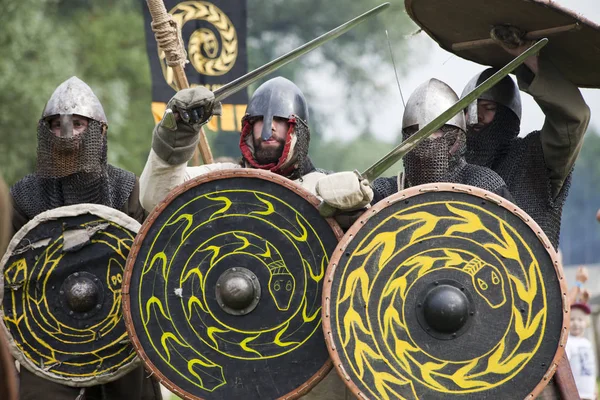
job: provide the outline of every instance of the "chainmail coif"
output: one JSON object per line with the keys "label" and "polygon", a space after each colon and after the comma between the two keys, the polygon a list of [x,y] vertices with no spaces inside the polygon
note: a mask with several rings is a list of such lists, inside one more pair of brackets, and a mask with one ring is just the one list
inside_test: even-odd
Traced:
{"label": "chainmail coif", "polygon": [[467,150],[465,156],[467,163],[478,165],[493,169],[498,161],[503,159],[507,154],[511,146],[512,141],[518,136],[520,129],[520,122],[517,116],[509,109],[501,104],[497,104],[496,113],[492,122],[487,126],[476,132],[471,129],[467,129]]}
{"label": "chainmail coif", "polygon": [[467,161],[477,164],[490,167],[503,178],[517,205],[535,220],[546,234],[554,247],[558,249],[562,211],[571,183],[571,172],[567,177],[559,194],[553,198],[549,171],[546,166],[540,135],[541,131],[535,131],[522,138],[517,137],[518,131],[518,120],[509,110],[506,114],[504,107],[498,106],[496,117],[489,126],[480,132],[471,132],[467,134],[469,148],[467,154]]}
{"label": "chainmail coif", "polygon": [[[490,169],[485,167],[469,164],[465,161],[464,156],[466,149],[466,140],[465,133],[456,127],[445,125],[442,129],[444,136],[431,140],[425,140],[405,156],[404,165],[406,178],[405,187],[438,182],[449,182],[469,185],[481,188],[500,195],[512,201],[511,197],[502,178]],[[373,204],[398,191],[398,183],[396,178],[378,178],[371,185],[374,191]],[[405,140],[414,133],[414,129],[408,128],[402,133]]]}
{"label": "chainmail coif", "polygon": [[[465,134],[459,129],[445,124],[442,128],[443,136],[437,138],[424,140],[414,149],[405,156],[404,161],[404,166],[406,178],[412,186],[435,182],[452,182],[462,166],[463,156],[465,149]],[[416,132],[417,128],[412,128],[403,129],[403,140],[406,140]]]}
{"label": "chainmail coif", "polygon": [[293,150],[296,157],[296,163],[298,166],[288,178],[293,180],[300,178],[304,175],[313,171],[315,168],[308,155],[310,140],[310,130],[307,124],[302,119],[298,118],[294,129],[297,139],[296,145]]}
{"label": "chainmail coif", "polygon": [[87,129],[79,135],[71,138],[60,138],[55,136],[50,129],[47,122],[42,120],[38,125],[38,152],[36,173],[25,176],[11,188],[11,194],[18,209],[30,219],[42,212],[62,206],[85,203],[101,204],[117,209],[122,209],[127,201],[135,185],[136,178],[134,174],[107,164],[107,143],[102,124],[98,121],[90,120]]}
{"label": "chainmail coif", "polygon": [[101,174],[106,169],[107,161],[107,139],[103,131],[103,124],[94,120],[89,120],[87,129],[79,135],[67,138],[59,137],[52,132],[46,120],[40,120],[38,124],[38,137],[36,174],[42,178],[62,178],[78,172]]}

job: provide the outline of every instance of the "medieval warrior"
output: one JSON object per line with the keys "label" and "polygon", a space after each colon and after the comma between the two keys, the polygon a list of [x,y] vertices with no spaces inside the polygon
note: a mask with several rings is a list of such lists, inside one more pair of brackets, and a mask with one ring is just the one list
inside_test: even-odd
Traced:
{"label": "medieval warrior", "polygon": [[[482,96],[466,110],[467,120],[467,162],[493,169],[504,179],[517,204],[535,220],[545,232],[554,247],[558,248],[562,209],[566,199],[571,179],[571,172],[582,145],[584,135],[590,119],[590,110],[577,87],[562,76],[551,62],[542,55],[529,57],[516,71],[519,88],[532,96],[545,114],[545,120],[541,130],[532,132],[520,139],[521,101],[519,91],[511,78],[507,77]],[[512,27],[495,27],[492,34],[511,55],[520,55],[530,44],[518,39],[523,36]],[[473,77],[463,91],[463,96],[495,72],[490,68]]]}
{"label": "medieval warrior", "polygon": [[[10,190],[13,208],[12,221],[12,235],[30,220],[42,212],[63,206],[85,203],[101,204],[122,211],[141,223],[146,215],[139,202],[139,186],[136,176],[132,173],[107,164],[107,121],[102,105],[89,86],[76,77],[72,77],[57,87],[47,103],[38,124],[37,166],[35,172],[18,181]],[[106,384],[86,388],[86,398],[103,398],[151,400],[161,398],[159,384],[139,366],[123,377]],[[38,399],[43,398],[73,400],[80,394],[81,388],[65,386],[42,378],[21,367],[20,374],[20,399]]]}
{"label": "medieval warrior", "polygon": [[[367,183],[352,172],[342,172],[326,176],[317,182],[316,192],[328,204],[340,210],[356,210],[370,203],[375,203],[407,187],[438,182],[450,182],[475,186],[497,194],[509,200],[513,200],[502,178],[488,168],[470,164],[465,161],[466,143],[466,125],[464,115],[460,112],[403,158],[404,172],[397,178],[378,178],[372,184],[372,191],[368,188]],[[403,140],[406,140],[448,108],[458,100],[456,93],[446,84],[436,79],[430,79],[416,88],[407,101],[402,123]]]}
{"label": "medieval warrior", "polygon": [[169,101],[165,115],[154,129],[151,151],[140,179],[140,201],[145,210],[150,211],[176,186],[192,178],[212,171],[236,168],[255,168],[269,171],[294,180],[313,193],[315,182],[325,174],[315,168],[308,155],[310,136],[308,124],[308,107],[303,94],[295,84],[285,78],[277,77],[266,82],[257,89],[248,103],[246,113],[242,120],[242,129],[239,145],[242,156],[241,163],[224,162],[194,167],[187,167],[187,163],[192,157],[198,141],[198,129],[213,115],[220,115],[220,103],[214,104],[214,94],[203,87],[181,90]]}
{"label": "medieval warrior", "polygon": [[[220,115],[220,103],[215,104],[213,93],[201,86],[180,91],[169,101],[165,115],[154,129],[152,147],[140,179],[140,201],[145,210],[150,211],[176,186],[192,178],[214,171],[241,168],[254,168],[269,171],[293,180],[314,194],[316,182],[326,175],[324,171],[315,168],[308,155],[310,132],[308,124],[308,108],[304,95],[294,83],[282,77],[276,77],[259,86],[249,101],[245,115],[242,120],[242,128],[239,145],[242,156],[241,163],[224,162],[188,168],[187,163],[192,157],[198,142],[198,130],[213,115]],[[331,371],[325,379],[303,398],[309,400],[319,400],[323,399],[342,400],[346,398],[346,387],[335,372]]]}

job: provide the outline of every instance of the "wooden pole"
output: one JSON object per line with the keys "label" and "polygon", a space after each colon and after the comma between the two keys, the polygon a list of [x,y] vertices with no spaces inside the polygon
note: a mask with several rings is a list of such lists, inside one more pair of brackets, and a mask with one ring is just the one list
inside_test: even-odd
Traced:
{"label": "wooden pole", "polygon": [[[175,84],[178,90],[189,88],[189,84],[184,70],[185,58],[181,56],[185,52],[180,48],[174,48],[181,45],[177,31],[181,29],[177,25],[173,38],[173,33],[167,38],[173,45],[162,49],[165,53],[167,63],[173,70]],[[164,5],[163,0],[146,0],[153,20],[153,25],[163,23],[174,23],[171,17],[168,13]],[[204,164],[209,164],[213,163],[213,156],[205,133],[203,127],[200,127],[198,149]],[[156,32],[155,35],[159,47],[161,47],[161,43],[165,38],[161,37],[160,41]]]}
{"label": "wooden pole", "polygon": [[[525,35],[525,39],[530,40],[537,40],[548,36],[580,29],[580,25],[578,23],[562,26],[529,32]],[[490,38],[455,43],[450,46],[453,51],[460,51],[469,50],[496,44],[496,41]]]}
{"label": "wooden pole", "polygon": [[559,362],[554,378],[557,386],[560,392],[562,400],[578,400],[580,399],[576,385],[566,353],[565,353]]}

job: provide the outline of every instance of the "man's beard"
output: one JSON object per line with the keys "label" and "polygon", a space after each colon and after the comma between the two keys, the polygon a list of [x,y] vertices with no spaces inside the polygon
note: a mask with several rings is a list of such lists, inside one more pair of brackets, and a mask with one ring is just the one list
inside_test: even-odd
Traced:
{"label": "man's beard", "polygon": [[282,155],[285,144],[285,139],[277,139],[273,138],[278,142],[278,146],[265,146],[262,139],[254,140],[254,144],[255,152],[254,157],[257,162],[262,165],[273,164],[271,163],[277,164],[279,160]]}

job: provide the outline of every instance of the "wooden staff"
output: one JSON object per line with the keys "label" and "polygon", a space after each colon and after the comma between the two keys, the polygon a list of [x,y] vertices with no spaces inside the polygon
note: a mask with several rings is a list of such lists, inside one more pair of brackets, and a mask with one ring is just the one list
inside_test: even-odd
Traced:
{"label": "wooden staff", "polygon": [[565,353],[559,362],[554,378],[563,400],[578,400],[580,399],[576,385],[569,362]]}
{"label": "wooden staff", "polygon": [[[165,54],[167,65],[173,69],[175,84],[178,90],[189,88],[189,84],[184,69],[187,58],[182,40],[180,28],[167,11],[162,0],[146,0],[152,19],[152,26],[158,46]],[[213,163],[213,157],[203,127],[200,127],[198,149],[204,164],[209,164]]]}
{"label": "wooden staff", "polygon": [[[525,39],[530,40],[537,40],[546,37],[566,32],[577,30],[581,28],[580,24],[575,23],[567,25],[529,32],[525,35]],[[455,43],[450,46],[453,51],[458,51],[469,50],[496,44],[495,40],[488,38],[486,39],[482,39],[470,41]]]}

